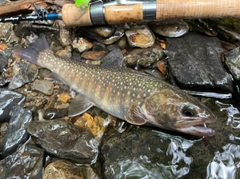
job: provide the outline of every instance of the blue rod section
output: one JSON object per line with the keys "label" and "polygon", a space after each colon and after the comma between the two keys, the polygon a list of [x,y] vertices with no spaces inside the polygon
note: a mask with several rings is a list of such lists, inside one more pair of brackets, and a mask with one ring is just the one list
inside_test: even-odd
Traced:
{"label": "blue rod section", "polygon": [[61,19],[61,14],[59,13],[48,13],[50,14],[46,14],[45,17],[47,20],[56,20]]}

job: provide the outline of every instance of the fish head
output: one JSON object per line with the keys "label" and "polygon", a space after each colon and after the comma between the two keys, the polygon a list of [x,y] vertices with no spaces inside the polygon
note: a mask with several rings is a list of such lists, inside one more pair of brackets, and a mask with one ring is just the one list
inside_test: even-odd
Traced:
{"label": "fish head", "polygon": [[193,97],[177,89],[165,89],[160,91],[153,94],[146,98],[142,106],[142,111],[150,124],[158,127],[176,131],[193,135],[198,136],[211,136],[215,134],[214,130],[206,127],[206,123],[211,123],[216,120],[216,116],[203,104],[199,101]]}

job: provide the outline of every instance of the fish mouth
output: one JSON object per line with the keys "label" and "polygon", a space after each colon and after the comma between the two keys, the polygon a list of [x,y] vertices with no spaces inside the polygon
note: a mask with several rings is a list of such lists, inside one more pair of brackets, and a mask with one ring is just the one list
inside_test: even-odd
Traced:
{"label": "fish mouth", "polygon": [[184,133],[190,134],[196,136],[202,137],[203,136],[213,136],[215,133],[216,132],[212,129],[207,127],[205,123],[204,123],[200,125],[193,125],[188,127],[180,128],[176,128],[176,130]]}

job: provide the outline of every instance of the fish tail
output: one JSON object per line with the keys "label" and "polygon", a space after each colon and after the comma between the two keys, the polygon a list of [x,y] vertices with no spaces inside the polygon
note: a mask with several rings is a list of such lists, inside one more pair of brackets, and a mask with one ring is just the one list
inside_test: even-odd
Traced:
{"label": "fish tail", "polygon": [[46,39],[45,35],[41,34],[40,34],[39,38],[35,39],[35,40],[29,47],[25,48],[21,48],[13,50],[13,53],[18,57],[22,59],[25,59],[30,62],[41,66],[38,61],[38,54],[46,49],[50,49],[50,48]]}

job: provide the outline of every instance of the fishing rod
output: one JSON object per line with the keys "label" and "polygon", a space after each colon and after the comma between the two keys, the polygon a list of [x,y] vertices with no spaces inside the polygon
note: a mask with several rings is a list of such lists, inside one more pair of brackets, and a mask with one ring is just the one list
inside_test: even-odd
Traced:
{"label": "fishing rod", "polygon": [[135,0],[117,0],[112,2],[104,3],[102,1],[98,1],[87,4],[86,8],[78,7],[74,4],[64,4],[60,13],[48,13],[45,9],[37,8],[36,13],[26,16],[21,16],[5,18],[0,18],[0,22],[28,21],[43,20],[53,20],[62,19],[65,24],[72,27],[77,26],[88,26],[97,25],[112,24],[132,22],[155,21],[166,19],[179,18],[205,18],[228,17],[240,17],[240,0],[147,0],[143,1]]}

